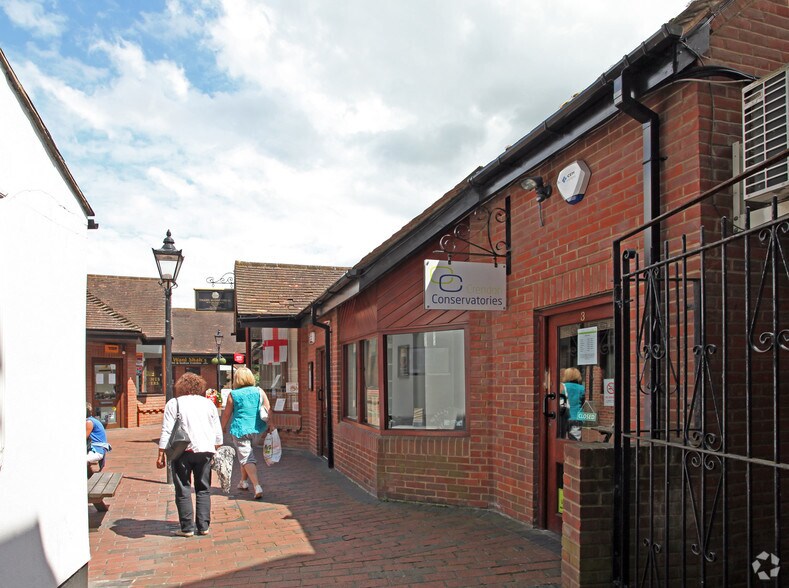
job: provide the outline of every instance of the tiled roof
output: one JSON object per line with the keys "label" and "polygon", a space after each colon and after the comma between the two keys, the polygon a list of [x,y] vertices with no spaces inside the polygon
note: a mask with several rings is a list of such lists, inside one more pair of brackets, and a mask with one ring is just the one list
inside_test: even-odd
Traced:
{"label": "tiled roof", "polygon": [[313,301],[344,274],[348,268],[338,267],[272,264],[236,261],[234,274],[235,282],[237,312],[239,316],[295,316],[310,305]]}
{"label": "tiled roof", "polygon": [[[164,339],[164,294],[157,278],[150,278],[98,275],[88,275],[88,294],[107,307],[118,317],[138,327],[145,339]],[[90,310],[88,316],[88,329],[104,328],[91,325],[90,320]]]}
{"label": "tiled roof", "polygon": [[119,314],[88,291],[87,293],[87,329],[93,330],[112,331],[124,331],[136,333],[141,333],[141,328]]}
{"label": "tiled roof", "polygon": [[235,337],[231,336],[234,332],[234,316],[233,312],[199,311],[191,309],[177,308],[172,310],[173,346],[173,354],[213,354],[217,351],[214,336],[219,329],[224,337],[221,346],[221,353],[243,353],[245,349],[245,343],[235,343]]}

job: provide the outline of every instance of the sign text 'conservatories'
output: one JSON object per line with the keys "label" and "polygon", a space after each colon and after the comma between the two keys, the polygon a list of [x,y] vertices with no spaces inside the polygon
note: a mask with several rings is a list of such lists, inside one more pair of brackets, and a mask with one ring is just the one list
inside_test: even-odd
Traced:
{"label": "sign text 'conservatories'", "polygon": [[435,310],[490,310],[501,311],[506,310],[506,267],[502,264],[497,266],[489,263],[479,263],[438,260],[425,260],[424,308]]}

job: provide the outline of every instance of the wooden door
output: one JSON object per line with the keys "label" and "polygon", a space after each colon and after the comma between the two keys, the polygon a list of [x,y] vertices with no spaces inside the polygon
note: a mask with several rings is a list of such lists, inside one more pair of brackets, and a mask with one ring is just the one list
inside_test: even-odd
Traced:
{"label": "wooden door", "polygon": [[[613,377],[609,364],[613,340],[612,325],[612,305],[608,302],[601,305],[581,307],[564,313],[551,315],[547,319],[547,347],[546,352],[547,364],[543,368],[541,395],[542,438],[544,443],[543,510],[546,528],[557,533],[562,533],[564,453],[566,444],[582,441],[599,441],[601,436],[596,432],[585,432],[592,428],[582,418],[593,411],[599,411],[602,399],[592,393],[599,387],[603,377]],[[562,375],[568,367],[578,369],[585,395],[563,393]]]}
{"label": "wooden door", "polygon": [[94,361],[91,375],[93,386],[93,415],[103,423],[106,429],[125,426],[121,419],[122,412],[123,382],[122,365],[120,360],[103,359]]}

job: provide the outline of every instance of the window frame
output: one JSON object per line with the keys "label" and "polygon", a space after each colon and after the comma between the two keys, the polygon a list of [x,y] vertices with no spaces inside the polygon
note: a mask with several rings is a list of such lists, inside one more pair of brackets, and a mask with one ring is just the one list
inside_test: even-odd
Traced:
{"label": "window frame", "polygon": [[[341,387],[342,391],[342,419],[353,422],[359,422],[360,405],[359,404],[359,342],[355,340],[343,343],[342,348],[342,383]],[[356,415],[349,415],[348,389],[349,369],[349,352],[352,345],[355,349],[354,374],[355,380],[354,393],[354,397],[356,401]]]}
{"label": "window frame", "polygon": [[[417,436],[470,437],[469,406],[470,398],[469,387],[470,361],[469,328],[468,324],[458,325],[446,324],[435,327],[428,325],[420,325],[416,328],[391,329],[382,334],[384,353],[378,353],[383,359],[378,361],[382,364],[382,374],[384,391],[382,412],[384,420],[381,432],[388,435]],[[465,420],[463,429],[426,429],[416,428],[392,429],[388,427],[389,417],[389,400],[391,392],[388,387],[388,374],[386,370],[388,337],[398,335],[403,335],[438,332],[445,332],[448,331],[458,331],[462,333],[463,346],[464,376],[464,402]],[[397,359],[397,350],[395,346],[395,362]],[[392,365],[394,370],[398,369],[398,365]],[[408,367],[414,370],[414,365]]]}
{"label": "window frame", "polygon": [[[470,359],[469,328],[468,324],[458,325],[447,324],[432,328],[428,325],[421,325],[417,328],[388,329],[386,331],[341,342],[342,349],[341,412],[343,421],[368,428],[377,430],[380,435],[393,436],[413,436],[466,437],[470,436],[471,428],[469,416],[470,391]],[[388,336],[439,332],[458,331],[462,333],[463,346],[464,402],[465,420],[463,429],[388,429],[389,415],[389,393],[387,365],[388,360],[387,353]],[[364,395],[364,343],[373,339],[377,341],[377,359],[379,402],[379,422],[377,426],[364,421],[366,410],[366,399]],[[347,416],[347,406],[346,383],[348,378],[346,351],[350,344],[356,345],[356,400],[357,414],[356,418]]]}

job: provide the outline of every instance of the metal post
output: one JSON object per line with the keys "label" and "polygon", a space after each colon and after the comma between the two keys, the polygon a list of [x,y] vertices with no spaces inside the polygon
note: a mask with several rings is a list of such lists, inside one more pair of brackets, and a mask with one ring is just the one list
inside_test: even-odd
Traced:
{"label": "metal post", "polygon": [[[172,287],[165,283],[164,291],[165,293],[165,361],[163,367],[166,371],[165,382],[165,391],[166,403],[173,398],[172,350],[171,333],[171,301]],[[172,464],[168,463],[166,468],[167,472],[167,483],[172,483]]]}
{"label": "metal post", "polygon": [[220,350],[222,345],[219,343],[217,345],[217,384],[217,394],[220,394],[221,399],[221,385],[220,381],[221,373],[221,362],[218,360],[221,356]]}

